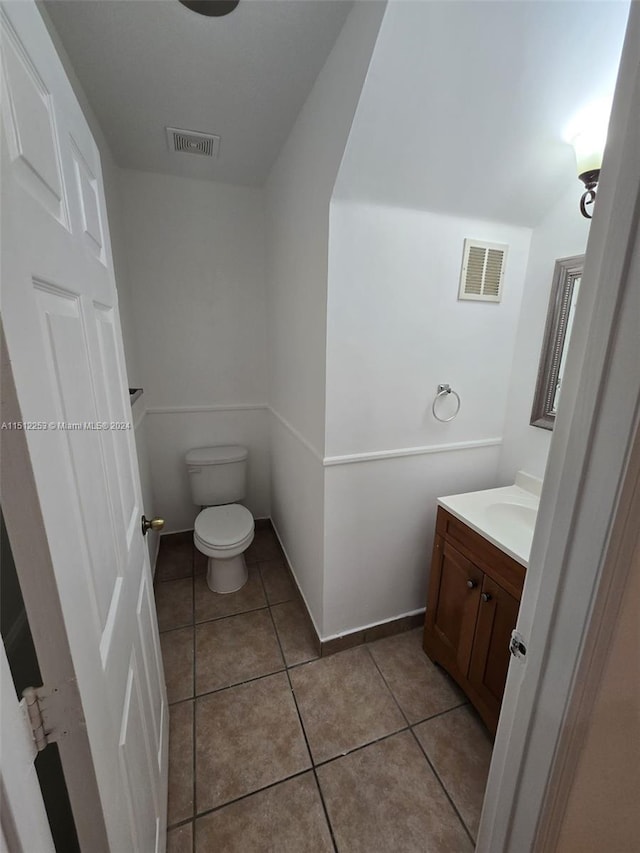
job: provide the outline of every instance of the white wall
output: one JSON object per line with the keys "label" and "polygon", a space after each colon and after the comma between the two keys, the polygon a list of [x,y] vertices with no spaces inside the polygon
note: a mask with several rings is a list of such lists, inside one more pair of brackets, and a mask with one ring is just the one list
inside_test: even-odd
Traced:
{"label": "white wall", "polygon": [[191,502],[183,459],[185,451],[200,444],[243,443],[250,449],[250,461],[247,505],[256,516],[269,516],[269,480],[267,400],[266,300],[264,274],[264,222],[261,190],[121,169],[120,186],[127,261],[147,414],[145,424],[156,512],[166,519],[166,533],[192,527],[197,510]]}
{"label": "white wall", "polygon": [[384,3],[355,4],[271,172],[266,186],[268,236],[271,396],[271,406],[321,452],[324,447],[325,356],[329,203],[360,92],[384,9]]}
{"label": "white wall", "polygon": [[330,198],[384,9],[385,3],[365,2],[354,6],[272,170],[266,186],[269,307],[270,377],[270,404],[276,414],[271,419],[272,474],[273,480],[272,517],[317,625],[321,625],[321,594],[323,570],[323,472],[321,459],[324,448],[327,267]]}
{"label": "white wall", "polygon": [[[323,636],[330,636],[401,616],[424,608],[438,496],[495,486],[512,359],[531,234],[529,229],[482,221],[456,218],[422,211],[333,200],[331,209],[327,342],[327,463],[325,490],[325,570]],[[502,301],[498,304],[457,300],[464,241],[466,237],[509,244]],[[461,396],[461,410],[455,421],[445,424],[435,421],[430,408],[439,382],[449,383]],[[448,413],[446,402],[439,411]]]}
{"label": "white wall", "polygon": [[567,122],[593,100],[612,95],[628,12],[628,2],[478,2],[474,0],[451,2],[401,2],[388,5],[336,188],[339,197],[506,222],[534,228],[560,196],[574,169],[573,151],[560,135]]}
{"label": "white wall", "polygon": [[514,352],[504,430],[503,444],[499,462],[499,480],[501,484],[511,483],[517,470],[524,470],[540,478],[544,476],[552,432],[530,425],[531,411],[537,376],[541,348],[555,263],[557,259],[581,254],[585,251],[590,222],[581,215],[578,206],[582,186],[577,179],[533,232],[524,292]]}
{"label": "white wall", "polygon": [[[531,233],[529,229],[399,208],[334,201],[331,207],[331,251],[327,330],[327,452],[329,456],[501,437],[511,365]],[[459,301],[457,297],[465,237],[509,244],[502,302]],[[437,423],[430,409],[438,383],[450,383],[462,400],[459,416],[449,424]]]}
{"label": "white wall", "polygon": [[144,377],[147,408],[166,406],[253,403],[266,401],[266,300],[264,280],[264,244],[262,194],[260,190],[130,170],[120,170],[120,185],[128,271],[131,284],[141,370]]}
{"label": "white wall", "polygon": [[327,467],[325,483],[325,568],[323,638],[329,637],[400,617],[424,609],[436,518],[436,498],[440,496],[491,487],[495,482],[499,446],[365,461]]}
{"label": "white wall", "polygon": [[289,426],[271,412],[270,421],[270,443],[272,464],[271,475],[272,490],[271,499],[271,515],[277,532],[315,625],[317,632],[321,635],[324,574],[324,471],[321,457]]}

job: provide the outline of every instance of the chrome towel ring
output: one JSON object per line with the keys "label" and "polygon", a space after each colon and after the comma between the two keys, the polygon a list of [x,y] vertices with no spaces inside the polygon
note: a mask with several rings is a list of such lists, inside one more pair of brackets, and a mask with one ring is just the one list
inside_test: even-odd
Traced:
{"label": "chrome towel ring", "polygon": [[[449,384],[438,384],[437,389],[437,393],[433,401],[432,408],[432,412],[435,419],[441,422],[446,423],[451,421],[459,414],[461,401],[457,392],[453,390]],[[436,406],[439,399],[446,397],[451,394],[455,396],[457,403],[456,409],[450,417],[446,418],[439,417],[436,411]]]}

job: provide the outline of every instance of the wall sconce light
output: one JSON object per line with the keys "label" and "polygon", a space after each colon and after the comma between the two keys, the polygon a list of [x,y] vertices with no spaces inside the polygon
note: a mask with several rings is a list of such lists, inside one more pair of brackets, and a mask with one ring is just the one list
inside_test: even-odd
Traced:
{"label": "wall sconce light", "polygon": [[606,134],[596,134],[585,131],[573,139],[572,143],[576,154],[578,177],[585,185],[585,191],[580,200],[580,211],[585,218],[592,218],[592,213],[587,209],[587,205],[592,206],[596,198],[596,190],[599,178]]}
{"label": "wall sconce light", "polygon": [[580,210],[583,216],[590,219],[593,215],[586,207],[593,207],[596,197],[596,190],[599,179],[606,139],[611,101],[599,101],[582,112],[572,123],[568,138],[574,148],[576,159],[578,176],[585,186],[585,190],[580,200]]}

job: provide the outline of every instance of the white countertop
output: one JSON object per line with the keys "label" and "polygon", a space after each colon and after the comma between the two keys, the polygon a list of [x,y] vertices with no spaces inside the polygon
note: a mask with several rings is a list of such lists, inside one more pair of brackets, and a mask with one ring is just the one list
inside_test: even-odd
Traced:
{"label": "white countertop", "polygon": [[438,504],[521,564],[527,568],[539,503],[542,481],[523,472],[518,472],[515,483],[510,486],[437,498]]}

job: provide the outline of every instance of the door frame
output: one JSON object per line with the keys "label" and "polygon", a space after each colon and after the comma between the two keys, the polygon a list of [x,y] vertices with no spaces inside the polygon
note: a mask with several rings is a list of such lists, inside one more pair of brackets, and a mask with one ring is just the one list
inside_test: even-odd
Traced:
{"label": "door frame", "polygon": [[[58,687],[65,732],[57,741],[80,847],[93,853],[108,853],[109,848],[102,807],[70,651],[50,554],[24,431],[12,431],[11,442],[0,441],[0,481],[2,485],[2,504],[5,521],[40,669],[44,685]],[[6,422],[22,422],[22,418],[3,330],[0,322],[0,385],[2,420]]]}
{"label": "door frame", "polygon": [[[630,529],[624,524],[633,508],[634,446],[638,440],[640,409],[640,376],[637,367],[640,302],[640,3],[632,3],[618,79],[596,207],[588,242],[579,303],[569,355],[561,409],[556,420],[518,622],[528,650],[525,658],[511,661],[476,848],[481,853],[515,853],[547,848],[560,821],[549,800],[560,778],[565,778],[579,744],[575,737],[578,703],[593,700],[589,693],[610,639],[603,631],[615,620],[628,567],[620,555],[628,552]],[[587,686],[578,681],[588,671]],[[621,528],[627,539],[620,542]]]}
{"label": "door frame", "polygon": [[[536,837],[536,850],[555,850],[560,835],[573,781],[588,734],[590,719],[598,698],[623,604],[634,559],[640,560],[640,529],[637,522],[640,517],[640,427],[636,433],[628,471],[611,537],[611,544],[594,608],[575,682],[575,688],[560,736],[557,754],[545,794]],[[629,649],[629,661],[638,664],[638,649]]]}

